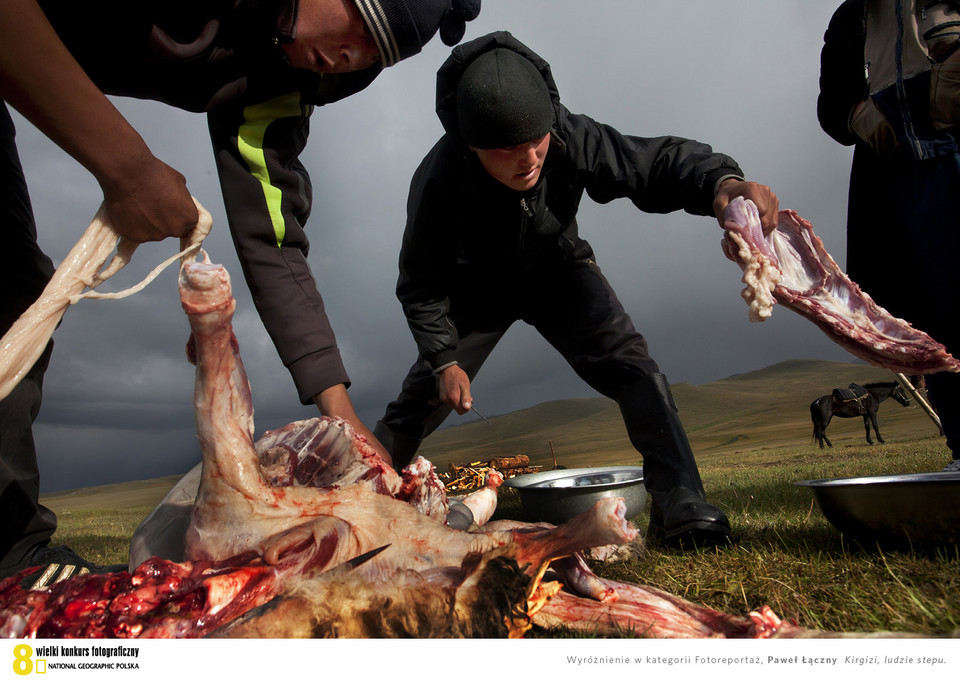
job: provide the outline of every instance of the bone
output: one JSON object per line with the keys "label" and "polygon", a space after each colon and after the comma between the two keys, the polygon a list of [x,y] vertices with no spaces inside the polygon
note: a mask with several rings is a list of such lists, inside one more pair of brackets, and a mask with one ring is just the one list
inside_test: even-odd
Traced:
{"label": "bone", "polygon": [[490,470],[486,475],[483,488],[477,490],[463,497],[462,501],[472,512],[475,523],[479,526],[483,526],[492,518],[497,506],[497,490],[504,480],[503,474],[496,470]]}
{"label": "bone", "polygon": [[893,316],[879,305],[842,271],[813,230],[813,226],[794,211],[780,211],[778,225],[769,235],[764,236],[756,207],[751,201],[738,197],[729,204],[725,213],[725,232],[722,244],[724,254],[741,267],[745,285],[741,295],[749,306],[749,316],[752,321],[762,321],[770,317],[775,304],[779,303],[813,322],[833,340],[852,354],[877,367],[912,375],[947,371],[960,372],[960,362],[948,353],[943,345],[902,319]]}
{"label": "bone", "polygon": [[[235,305],[227,271],[205,259],[182,266],[181,297],[191,330],[188,353],[196,365],[195,408],[202,463],[193,506],[186,535],[173,537],[186,546],[182,558],[149,557],[131,573],[76,576],[40,592],[20,589],[19,574],[0,583],[0,633],[10,637],[59,636],[116,637],[298,637],[519,637],[533,626],[673,637],[765,637],[816,633],[788,625],[765,607],[741,617],[717,612],[653,588],[602,579],[591,571],[582,555],[591,548],[635,543],[639,531],[625,519],[626,506],[621,498],[603,498],[588,511],[559,526],[494,519],[466,532],[445,526],[444,493],[432,465],[423,458],[397,476],[347,423],[330,417],[294,423],[255,440],[250,388],[231,324]],[[488,505],[498,482],[492,477],[482,497]]]}

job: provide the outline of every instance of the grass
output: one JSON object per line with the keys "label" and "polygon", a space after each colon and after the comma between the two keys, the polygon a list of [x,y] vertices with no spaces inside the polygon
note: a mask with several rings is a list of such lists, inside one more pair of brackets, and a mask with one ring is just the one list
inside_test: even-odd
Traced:
{"label": "grass", "polygon": [[[854,364],[796,360],[704,385],[674,385],[674,393],[711,501],[723,508],[733,525],[735,543],[726,549],[680,552],[649,546],[628,562],[595,568],[601,576],[650,585],[721,611],[739,615],[767,604],[781,617],[803,626],[837,632],[889,632],[905,635],[943,636],[960,634],[960,548],[936,551],[890,551],[849,541],[822,516],[810,489],[794,485],[798,480],[936,471],[949,460],[944,443],[918,405],[904,408],[890,402],[880,406],[881,429],[888,443],[870,446],[865,443],[861,419],[835,419],[828,430],[835,447],[821,450],[812,445],[808,403],[837,386],[890,378],[889,372]],[[427,440],[421,452],[442,471],[451,462],[485,460],[494,456],[529,454],[532,464],[551,469],[554,452],[560,464],[570,467],[640,464],[639,456],[628,442],[616,404],[604,399],[575,399],[542,403],[525,410],[497,416],[488,412],[492,424],[475,422],[438,431]],[[173,477],[47,495],[41,500],[57,512],[60,523],[54,542],[66,543],[96,563],[126,562],[130,535],[177,479]],[[522,513],[515,491],[502,489],[496,518],[521,519]],[[643,533],[648,519],[645,513],[633,520]]]}
{"label": "grass", "polygon": [[721,611],[741,613],[767,604],[780,616],[802,626],[838,632],[879,631],[926,635],[951,635],[960,630],[960,561],[957,547],[935,551],[886,551],[874,545],[860,545],[846,539],[825,519],[813,501],[810,489],[794,486],[796,480],[937,470],[943,466],[942,439],[929,438],[899,443],[893,454],[867,445],[851,445],[825,455],[810,454],[810,447],[783,447],[730,458],[723,464],[704,465],[702,473],[710,498],[725,510],[735,531],[735,543],[731,548],[700,551],[694,554],[649,549],[634,563],[599,572],[619,580],[639,580]]}
{"label": "grass", "polygon": [[58,527],[50,545],[66,544],[86,559],[98,564],[118,564],[127,562],[130,539],[137,526],[151,511],[152,507],[135,507],[122,508],[89,508],[74,510],[57,511]]}
{"label": "grass", "polygon": [[[948,635],[960,629],[960,563],[957,546],[937,551],[887,550],[850,541],[832,527],[815,506],[810,489],[794,486],[795,480],[932,471],[940,469],[945,462],[942,438],[932,437],[900,441],[893,448],[853,444],[811,455],[809,447],[784,448],[758,452],[746,461],[730,459],[703,472],[712,498],[726,510],[737,532],[737,546],[689,563],[690,579],[702,593],[700,601],[720,609],[749,609],[767,603],[784,618],[794,619],[801,625],[836,631],[881,630],[928,635]],[[640,573],[653,574],[662,568],[676,574],[677,563],[671,558],[640,566]],[[727,574],[737,575],[731,584]]]}
{"label": "grass", "polygon": [[[726,511],[735,530],[735,543],[727,548],[684,552],[649,546],[628,562],[595,568],[602,577],[648,584],[721,611],[740,615],[766,603],[780,616],[803,626],[838,632],[888,631],[905,635],[944,636],[960,632],[960,560],[956,548],[931,552],[883,550],[850,542],[826,521],[813,502],[811,490],[793,485],[796,480],[937,470],[944,464],[943,441],[939,436],[903,440],[885,447],[851,444],[820,451],[809,446],[773,447],[724,456],[706,456],[700,467],[710,498]],[[153,506],[108,510],[93,508],[59,511],[60,526],[54,541],[67,543],[86,556],[102,563],[126,562],[129,536]],[[521,518],[521,509],[514,491],[503,488],[497,518]],[[639,529],[646,530],[646,512],[634,520]]]}

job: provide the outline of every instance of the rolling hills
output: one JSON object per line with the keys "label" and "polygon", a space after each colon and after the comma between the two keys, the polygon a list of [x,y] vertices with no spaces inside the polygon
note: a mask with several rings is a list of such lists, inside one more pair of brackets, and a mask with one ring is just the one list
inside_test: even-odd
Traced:
{"label": "rolling hills", "polygon": [[[733,454],[739,451],[809,444],[812,456],[819,450],[813,442],[809,405],[816,398],[848,383],[895,380],[891,372],[864,365],[814,360],[793,360],[702,385],[682,383],[671,386],[679,413],[698,460]],[[451,462],[483,460],[496,455],[529,455],[532,464],[552,468],[551,442],[559,464],[569,467],[617,464],[636,464],[640,458],[629,443],[616,403],[604,398],[546,402],[524,410],[489,418],[490,424],[480,421],[441,430],[429,437],[420,451],[441,470]],[[905,409],[890,399],[881,405],[879,413],[880,431],[888,442],[900,435],[936,434],[936,426],[915,402]],[[827,429],[835,447],[849,441],[864,442],[862,418],[835,418]]]}
{"label": "rolling hills", "polygon": [[[811,456],[820,450],[813,444],[809,405],[816,398],[848,383],[893,380],[891,372],[864,365],[814,360],[793,360],[702,385],[679,383],[672,386],[680,415],[701,465],[744,451],[809,444]],[[428,438],[420,452],[443,471],[451,463],[487,460],[495,456],[529,455],[532,465],[552,469],[554,453],[558,464],[573,467],[640,463],[639,455],[630,445],[616,403],[600,397],[543,402],[526,409],[500,415],[486,414],[491,422],[475,421],[441,429]],[[179,478],[174,476],[47,494],[41,500],[56,511],[101,507],[154,506]],[[899,437],[936,434],[936,427],[922,409],[913,403],[905,409],[890,399],[879,408],[880,429],[889,444]],[[836,419],[829,426],[828,433],[835,446],[864,441],[862,419]]]}

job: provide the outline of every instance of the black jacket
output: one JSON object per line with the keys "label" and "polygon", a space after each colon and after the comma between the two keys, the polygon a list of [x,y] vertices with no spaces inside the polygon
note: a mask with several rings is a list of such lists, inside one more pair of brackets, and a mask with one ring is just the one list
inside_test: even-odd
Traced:
{"label": "black jacket", "polygon": [[[724,176],[743,175],[733,158],[712,152],[706,144],[675,137],[644,138],[625,135],[586,116],[571,113],[562,105],[548,64],[507,32],[498,32],[458,46],[438,72],[437,111],[446,132],[421,163],[412,180],[408,202],[408,214],[400,258],[397,292],[420,352],[435,368],[447,364],[457,344],[457,330],[450,318],[450,296],[461,280],[503,280],[511,274],[589,253],[589,245],[578,236],[576,216],[584,191],[599,204],[626,197],[644,212],[667,213],[682,209],[697,215],[711,215],[716,183]],[[514,192],[489,177],[461,139],[457,127],[456,88],[463,71],[479,54],[500,47],[511,48],[531,61],[539,69],[554,99],[555,118],[550,147],[539,183],[527,193]]]}
{"label": "black jacket", "polygon": [[[904,53],[917,42],[919,29],[902,21],[889,20],[890,35],[881,34],[875,38],[892,46],[888,52],[882,54],[889,70],[897,74],[892,83],[870,83],[868,77],[885,70],[866,55],[868,10],[877,6],[867,0],[845,0],[834,13],[825,32],[821,55],[820,90],[817,103],[818,119],[823,130],[842,145],[858,145],[857,153],[863,154],[871,147],[880,156],[894,156],[905,160],[911,157],[917,160],[956,153],[960,130],[958,108],[960,65],[932,64],[923,56],[926,67],[921,70],[904,61]],[[854,110],[862,101],[876,111],[873,118],[865,119],[863,112],[853,117]],[[921,10],[924,4],[905,2],[901,9],[908,14]],[[947,0],[954,9],[960,9],[960,1]],[[892,14],[896,8],[891,4],[889,10]]]}
{"label": "black jacket", "polygon": [[282,360],[292,374],[303,403],[331,385],[348,382],[336,342],[306,260],[309,244],[303,229],[312,204],[311,180],[298,158],[307,141],[309,118],[315,106],[331,103],[365,88],[380,72],[379,66],[350,74],[322,75],[289,67],[279,45],[292,39],[298,0],[38,0],[61,39],[96,84],[107,94],[161,101],[184,110],[206,112],[230,227],[243,270],[257,308]]}
{"label": "black jacket", "polygon": [[860,141],[849,127],[849,119],[854,107],[868,96],[868,84],[864,74],[865,0],[846,0],[834,13],[827,29],[821,54],[820,91],[817,104],[818,116],[822,129],[830,136],[841,144],[849,146]]}

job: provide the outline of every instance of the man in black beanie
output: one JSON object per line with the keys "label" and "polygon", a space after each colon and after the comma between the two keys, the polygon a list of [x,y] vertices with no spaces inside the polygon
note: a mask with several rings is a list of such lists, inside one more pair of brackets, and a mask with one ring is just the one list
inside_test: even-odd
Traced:
{"label": "man in black beanie", "polygon": [[[247,282],[262,319],[305,404],[315,403],[322,414],[341,417],[369,435],[347,396],[349,380],[307,260],[309,244],[304,228],[312,203],[311,179],[298,159],[307,142],[310,117],[316,107],[334,102],[366,88],[385,68],[417,53],[438,31],[447,45],[455,45],[480,9],[480,0],[173,0],[162,2],[132,2],[120,0],[4,0],[0,5],[0,211],[0,225],[5,236],[0,273],[4,294],[0,309],[3,333],[41,293],[53,270],[52,263],[37,245],[37,231],[15,143],[15,129],[5,103],[9,103],[92,173],[102,187],[107,216],[120,235],[136,243],[180,236],[197,224],[198,213],[183,176],[157,158],[105,95],[132,96],[206,114],[230,227]],[[43,578],[56,579],[93,566],[69,551],[46,547],[57,525],[53,513],[39,503],[39,474],[31,427],[38,411],[48,350],[0,407],[0,579],[31,564],[52,564]]]}
{"label": "man in black beanie", "polygon": [[722,510],[707,502],[697,467],[666,381],[616,295],[599,270],[590,245],[577,235],[576,213],[583,193],[602,203],[624,196],[643,211],[662,213],[683,209],[697,215],[715,215],[721,225],[724,206],[738,194],[756,202],[766,230],[774,229],[779,202],[768,187],[744,180],[736,161],[696,141],[673,137],[645,138],[626,136],[583,115],[572,114],[562,105],[548,64],[509,34],[500,31],[457,47],[438,72],[437,111],[446,132],[421,163],[411,183],[397,292],[420,354],[374,432],[400,467],[412,459],[423,440],[454,410],[462,415],[471,409],[470,383],[507,329],[518,319],[530,324],[563,355],[581,378],[620,407],[630,440],[643,457],[645,485],[652,498],[649,536],[683,547],[727,543],[731,531]]}

